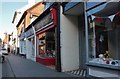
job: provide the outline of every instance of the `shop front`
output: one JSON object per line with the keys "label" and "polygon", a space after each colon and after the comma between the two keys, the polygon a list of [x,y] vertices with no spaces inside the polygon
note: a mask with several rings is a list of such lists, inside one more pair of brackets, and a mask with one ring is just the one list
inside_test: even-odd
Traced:
{"label": "shop front", "polygon": [[20,51],[19,49],[20,53],[18,53],[22,56],[26,57],[26,41],[25,34],[23,30],[23,27],[20,35],[20,42],[19,40],[20,44]]}
{"label": "shop front", "polygon": [[32,27],[30,28],[28,30],[28,27],[25,33],[26,35],[26,49],[27,53],[26,58],[28,59],[32,59],[30,60],[36,61],[35,47],[35,36],[33,28]]}
{"label": "shop front", "polygon": [[37,51],[36,60],[38,62],[45,65],[54,65],[55,67],[56,63],[56,46],[55,48],[56,42],[56,37],[55,39],[56,33],[56,8],[52,7],[50,8],[49,8],[44,12],[43,13],[41,16],[40,20],[34,25],[36,33],[36,42],[37,40],[36,47]]}
{"label": "shop front", "polygon": [[[119,55],[120,49],[120,30],[120,2],[112,2],[100,3],[99,1],[99,5],[95,6],[91,5],[89,2],[86,4],[88,9],[86,9],[88,28],[88,60],[87,64],[88,70],[88,74],[92,76],[99,77],[111,77],[115,79],[119,77],[120,69],[120,59]],[[96,10],[97,9],[99,10]]]}

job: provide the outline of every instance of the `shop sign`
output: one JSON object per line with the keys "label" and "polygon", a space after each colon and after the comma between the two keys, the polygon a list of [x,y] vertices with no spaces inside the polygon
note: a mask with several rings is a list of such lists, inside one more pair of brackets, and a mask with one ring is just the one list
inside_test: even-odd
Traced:
{"label": "shop sign", "polygon": [[45,27],[45,25],[46,25],[53,21],[52,17],[52,13],[50,13],[42,19],[35,25],[35,29],[36,31],[40,29]]}
{"label": "shop sign", "polygon": [[26,35],[24,36],[28,37],[34,34],[34,32],[32,28],[30,29],[25,33]]}

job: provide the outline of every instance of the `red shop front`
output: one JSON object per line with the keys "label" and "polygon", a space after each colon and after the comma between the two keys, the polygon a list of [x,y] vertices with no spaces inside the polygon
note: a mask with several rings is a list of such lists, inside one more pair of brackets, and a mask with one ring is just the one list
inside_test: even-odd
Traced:
{"label": "red shop front", "polygon": [[37,49],[36,47],[37,51],[36,62],[38,62],[45,65],[55,65],[56,57],[55,59],[56,55],[55,46],[57,45],[55,45],[56,43],[55,42],[56,38],[55,40],[56,32],[56,10],[55,8],[51,8],[49,9],[42,13],[44,14],[40,15],[42,18],[41,17],[39,21],[38,22],[38,24],[37,22],[35,26],[37,41],[36,45]]}

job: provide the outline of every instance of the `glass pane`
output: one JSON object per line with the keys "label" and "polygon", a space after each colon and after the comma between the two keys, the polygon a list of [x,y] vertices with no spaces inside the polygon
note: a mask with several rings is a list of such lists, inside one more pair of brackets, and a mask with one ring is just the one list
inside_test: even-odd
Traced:
{"label": "glass pane", "polygon": [[95,32],[94,34],[95,31],[94,22],[92,22],[92,18],[90,16],[88,19],[89,24],[88,22],[89,25],[88,30],[88,41],[89,45],[88,43],[89,47],[89,53],[88,57],[89,55],[89,60],[90,60],[95,57],[95,38],[94,40],[95,36]]}
{"label": "glass pane", "polygon": [[120,15],[119,17],[120,13],[118,13],[114,18],[112,23],[111,20],[109,18],[105,17],[95,17],[95,19],[93,20],[90,18],[93,16],[89,16],[88,19],[88,30],[89,32],[88,31],[89,40],[88,38],[89,42],[89,58],[90,62],[98,63],[103,64],[115,65],[118,66],[118,63],[120,59],[119,55],[120,49]]}

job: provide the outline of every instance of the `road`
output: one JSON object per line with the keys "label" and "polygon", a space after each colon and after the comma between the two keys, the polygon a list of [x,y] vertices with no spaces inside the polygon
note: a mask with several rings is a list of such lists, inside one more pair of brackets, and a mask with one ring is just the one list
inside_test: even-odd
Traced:
{"label": "road", "polygon": [[12,55],[8,55],[6,58],[6,60],[2,65],[0,64],[1,69],[2,77],[16,77],[14,78],[23,77],[30,77],[28,78],[33,77],[38,77],[36,78],[40,77],[44,78],[42,77],[62,77],[60,78],[66,77],[70,77],[68,78],[72,77],[76,77],[75,76],[67,74],[62,72],[58,72],[55,70],[48,68],[45,66],[39,63],[34,62],[34,61],[23,58],[18,56]]}

